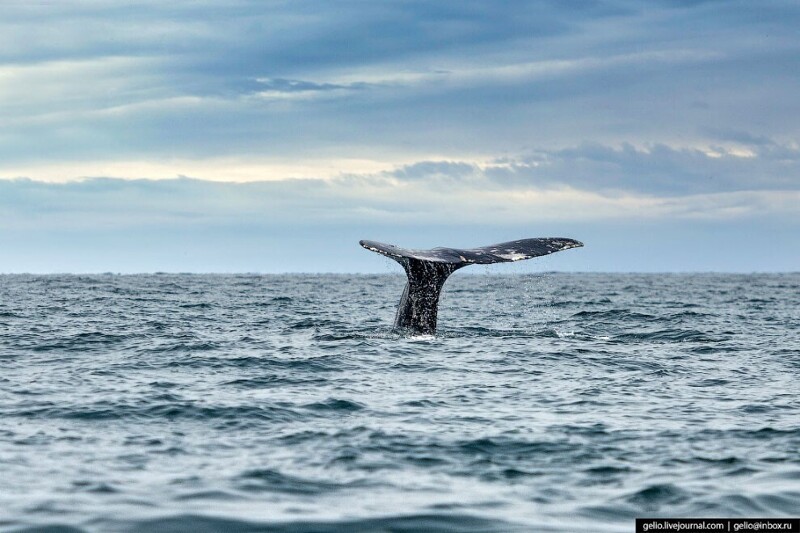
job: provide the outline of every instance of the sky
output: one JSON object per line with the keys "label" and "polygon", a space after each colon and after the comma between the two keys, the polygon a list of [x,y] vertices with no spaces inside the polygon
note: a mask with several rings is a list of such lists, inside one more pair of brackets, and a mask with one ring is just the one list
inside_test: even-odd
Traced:
{"label": "sky", "polygon": [[552,271],[677,272],[800,272],[800,4],[795,0],[663,0],[387,1],[99,0],[66,1],[2,0],[0,4],[0,272],[400,272],[390,261],[357,246],[363,237],[417,249],[436,246],[472,247],[527,237],[572,237],[586,246],[522,264],[490,266],[491,273]]}

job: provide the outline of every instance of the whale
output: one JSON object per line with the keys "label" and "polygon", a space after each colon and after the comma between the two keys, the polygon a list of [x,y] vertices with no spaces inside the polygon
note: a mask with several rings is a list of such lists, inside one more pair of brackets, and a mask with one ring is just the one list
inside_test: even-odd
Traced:
{"label": "whale", "polygon": [[407,331],[415,335],[432,335],[436,332],[439,299],[442,288],[450,275],[457,270],[469,265],[514,262],[547,255],[557,252],[584,246],[581,242],[568,238],[528,238],[475,248],[465,249],[439,247],[431,249],[410,249],[370,240],[362,240],[358,243],[366,249],[393,259],[402,266],[407,276],[407,280],[394,321],[394,329],[402,331]]}

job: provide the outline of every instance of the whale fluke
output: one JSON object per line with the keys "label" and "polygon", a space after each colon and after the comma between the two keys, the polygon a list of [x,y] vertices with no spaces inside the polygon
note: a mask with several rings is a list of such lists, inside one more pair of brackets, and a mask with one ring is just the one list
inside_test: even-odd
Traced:
{"label": "whale fluke", "polygon": [[360,240],[360,246],[391,258],[398,262],[405,270],[408,280],[402,296],[395,320],[395,328],[409,330],[418,334],[434,334],[437,324],[438,302],[442,287],[450,274],[463,267],[473,264],[488,264],[517,261],[545,255],[560,251],[583,246],[581,242],[566,238],[530,238],[469,249],[445,248],[441,247],[425,250],[407,249],[392,245],[369,240]]}

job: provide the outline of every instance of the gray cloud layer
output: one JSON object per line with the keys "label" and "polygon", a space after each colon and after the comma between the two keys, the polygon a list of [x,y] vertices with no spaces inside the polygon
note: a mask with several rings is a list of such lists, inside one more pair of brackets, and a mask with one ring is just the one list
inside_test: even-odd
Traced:
{"label": "gray cloud layer", "polygon": [[328,153],[352,158],[389,154],[425,160],[432,152],[452,159],[474,154],[492,157],[592,143],[619,145],[663,144],[677,149],[714,143],[713,131],[740,131],[751,137],[766,136],[787,144],[798,139],[798,100],[794,97],[800,74],[800,6],[790,1],[741,2],[517,1],[500,5],[483,2],[209,2],[90,2],[75,4],[4,4],[0,35],[0,119],[9,126],[0,136],[0,156],[7,168],[23,169],[34,162],[161,157],[258,156],[317,157]]}
{"label": "gray cloud layer", "polygon": [[164,222],[183,223],[254,222],[279,226],[349,223],[443,224],[450,223],[479,224],[581,220],[692,219],[727,219],[733,216],[777,215],[799,219],[800,185],[794,177],[800,173],[800,149],[760,139],[750,142],[748,151],[735,155],[721,148],[709,153],[690,149],[676,150],[660,144],[640,149],[627,144],[616,148],[594,143],[567,149],[539,152],[520,159],[504,158],[483,165],[456,161],[425,161],[374,174],[344,174],[329,180],[286,180],[246,183],[211,182],[185,178],[176,180],[123,180],[106,178],[56,184],[23,179],[0,181],[0,218],[7,227],[50,224],[54,228],[67,224],[147,226]]}
{"label": "gray cloud layer", "polygon": [[0,181],[0,272],[195,271],[360,271],[399,272],[398,267],[360,249],[356,242],[365,237],[412,246],[473,246],[532,236],[567,236],[582,239],[588,246],[577,252],[498,271],[515,272],[547,269],[640,271],[697,270],[797,270],[800,191],[738,191],[665,197],[609,191],[602,195],[561,186],[539,188],[520,179],[510,187],[497,181],[496,173],[508,166],[482,168],[459,162],[425,162],[382,174],[343,176],[334,180],[294,180],[239,184],[191,180],[135,180],[101,179],[57,184],[23,180]]}
{"label": "gray cloud layer", "polygon": [[[621,269],[612,258],[626,256],[628,264],[652,256],[640,269],[703,255],[706,244],[727,242],[729,256],[712,247],[705,257],[738,260],[742,234],[762,243],[781,237],[779,268],[792,268],[798,254],[798,212],[800,184],[800,4],[792,0],[738,1],[516,1],[371,2],[178,0],[173,2],[89,0],[82,2],[4,2],[0,12],[0,178],[30,177],[34,180],[0,180],[0,244],[16,268],[39,268],[33,259],[72,254],[74,269],[105,264],[104,250],[146,249],[160,234],[164,258],[179,239],[215,239],[219,245],[239,238],[244,258],[255,241],[274,248],[303,238],[307,249],[364,236],[424,240],[409,245],[443,244],[436,235],[462,235],[516,238],[545,231],[586,233],[600,242],[610,234],[626,234],[626,249],[607,240],[606,268]],[[57,185],[37,182],[39,178],[71,180],[84,177],[141,178],[155,165],[167,176],[198,176],[203,168],[213,168],[217,180],[236,179],[249,164],[249,176],[274,181],[228,185],[188,179],[162,181],[93,179]],[[681,248],[643,255],[654,235],[678,243],[682,231],[701,236],[691,254]],[[331,170],[319,179],[289,180],[304,163]],[[129,235],[128,247],[117,248],[115,233]],[[205,266],[236,269],[236,265],[207,260]],[[160,268],[158,257],[136,268]],[[90,171],[108,163],[113,172]],[[352,162],[370,161],[368,171]]]}

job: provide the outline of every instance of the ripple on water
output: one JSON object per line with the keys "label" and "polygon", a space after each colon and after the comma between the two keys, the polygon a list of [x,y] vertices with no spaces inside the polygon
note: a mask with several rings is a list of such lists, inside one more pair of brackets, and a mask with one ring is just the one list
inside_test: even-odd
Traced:
{"label": "ripple on water", "polygon": [[413,336],[391,331],[395,303],[405,281],[401,276],[158,275],[148,276],[0,276],[0,438],[2,531],[178,531],[385,532],[632,531],[634,517],[648,515],[698,516],[797,515],[800,508],[800,440],[797,368],[800,361],[800,275],[617,275],[453,276],[444,289],[437,336]]}

